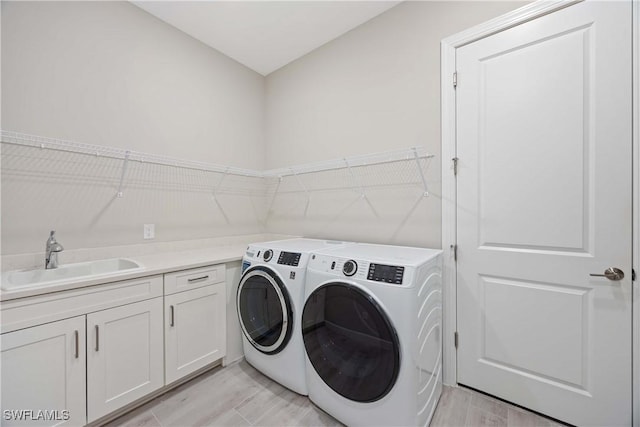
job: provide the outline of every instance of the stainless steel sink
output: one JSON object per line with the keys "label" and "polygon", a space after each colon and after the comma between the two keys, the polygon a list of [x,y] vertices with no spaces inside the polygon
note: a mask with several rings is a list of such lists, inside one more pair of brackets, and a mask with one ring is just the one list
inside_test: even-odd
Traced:
{"label": "stainless steel sink", "polygon": [[2,274],[2,281],[0,288],[7,291],[10,290],[23,289],[35,287],[45,287],[59,284],[64,282],[96,278],[106,278],[112,275],[116,276],[121,273],[138,270],[143,267],[137,262],[123,258],[109,259],[62,265],[54,269],[20,270],[7,272]]}

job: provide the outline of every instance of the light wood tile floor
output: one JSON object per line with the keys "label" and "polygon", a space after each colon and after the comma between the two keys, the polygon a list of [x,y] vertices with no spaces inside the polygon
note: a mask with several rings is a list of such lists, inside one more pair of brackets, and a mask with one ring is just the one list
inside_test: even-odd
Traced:
{"label": "light wood tile floor", "polygon": [[[342,426],[339,422],[312,404],[307,398],[290,391],[266,377],[243,360],[224,368],[216,368],[192,380],[109,423],[107,427],[189,427],[212,426]],[[433,427],[462,427],[466,426],[481,427],[497,426],[520,427],[559,427],[557,423],[527,411],[468,389],[445,387],[431,425]]]}

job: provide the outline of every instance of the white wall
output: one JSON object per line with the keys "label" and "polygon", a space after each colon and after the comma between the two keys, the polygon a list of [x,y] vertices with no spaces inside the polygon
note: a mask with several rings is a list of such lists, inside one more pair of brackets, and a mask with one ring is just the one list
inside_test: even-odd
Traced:
{"label": "white wall", "polygon": [[[266,77],[266,160],[268,168],[422,145],[437,156],[427,169],[426,176],[432,195],[422,200],[420,185],[397,186],[392,188],[371,188],[367,193],[373,209],[353,191],[313,192],[306,215],[304,194],[277,196],[267,224],[269,231],[323,237],[436,247],[441,245],[440,190],[440,71],[439,51],[442,38],[522,6],[525,2],[403,2],[352,31]],[[369,168],[361,179],[366,182],[384,174],[390,180],[419,180],[414,164],[405,163],[383,168]],[[307,177],[309,183],[326,178]],[[346,183],[351,178],[347,175],[342,178]]]}
{"label": "white wall", "polygon": [[[265,78],[126,2],[2,2],[2,129],[248,168],[263,169],[419,145],[438,156],[440,152],[439,113],[439,42],[443,37],[521,6],[520,2],[405,2]],[[427,166],[422,161],[432,196],[425,199],[415,163],[406,162],[382,168],[355,169],[353,177],[345,171],[299,178],[303,185],[321,190],[329,184],[334,189],[312,192],[308,205],[297,179],[285,179],[264,225],[264,198],[260,182],[227,177],[217,201],[210,195],[222,176],[141,164],[128,166],[123,198],[115,198],[122,166],[121,162],[4,145],[2,156],[2,255],[41,251],[49,229],[57,229],[60,241],[69,249],[142,243],[142,224],[156,223],[156,242],[266,232],[438,247],[441,242],[439,156]],[[367,198],[350,188],[364,182]]]}
{"label": "white wall", "polygon": [[[263,77],[127,2],[8,2],[2,1],[2,127],[7,130],[247,168],[263,169],[265,155],[263,139],[264,85]],[[253,201],[230,190],[219,198],[224,214],[211,196],[211,191],[219,180],[219,175],[133,164],[128,171],[124,199],[114,199],[122,163],[4,145],[2,156],[2,254],[42,251],[49,229],[57,229],[60,241],[69,249],[75,248],[142,243],[142,223],[156,223],[156,241],[187,239],[260,232],[262,228],[254,212]],[[256,182],[234,182],[225,178],[226,187],[258,188]]]}

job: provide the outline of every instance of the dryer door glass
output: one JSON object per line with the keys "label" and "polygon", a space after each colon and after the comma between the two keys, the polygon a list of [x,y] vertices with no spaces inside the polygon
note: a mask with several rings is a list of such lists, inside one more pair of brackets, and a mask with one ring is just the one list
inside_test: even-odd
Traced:
{"label": "dryer door glass", "polygon": [[308,357],[316,372],[329,387],[347,399],[359,402],[371,402],[381,399],[391,390],[398,376],[400,359],[398,337],[390,321],[380,306],[364,291],[347,283],[336,282],[324,285],[315,290],[308,298],[303,311],[302,323],[304,344]]}
{"label": "dryer door glass", "polygon": [[246,271],[239,284],[237,295],[237,306],[241,327],[245,336],[254,347],[264,353],[273,354],[282,350],[290,339],[292,327],[292,310],[288,293],[282,282],[274,272],[265,267],[258,266]]}

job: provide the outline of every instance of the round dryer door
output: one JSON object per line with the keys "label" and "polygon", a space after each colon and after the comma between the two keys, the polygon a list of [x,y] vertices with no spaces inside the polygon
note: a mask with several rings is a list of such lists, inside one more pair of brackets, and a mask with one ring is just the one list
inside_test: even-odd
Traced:
{"label": "round dryer door", "polygon": [[258,266],[246,271],[242,277],[237,292],[237,308],[241,327],[245,336],[252,345],[261,352],[268,354],[274,354],[280,352],[286,345],[291,337],[292,325],[292,309],[288,292],[279,277],[268,267]]}
{"label": "round dryer door", "polygon": [[303,339],[307,355],[316,372],[329,387],[345,398],[359,402],[371,402],[381,399],[391,390],[398,376],[400,361],[400,354],[398,337],[386,314],[373,298],[364,291],[347,283],[333,282],[319,287],[308,298],[304,308],[302,317]]}

